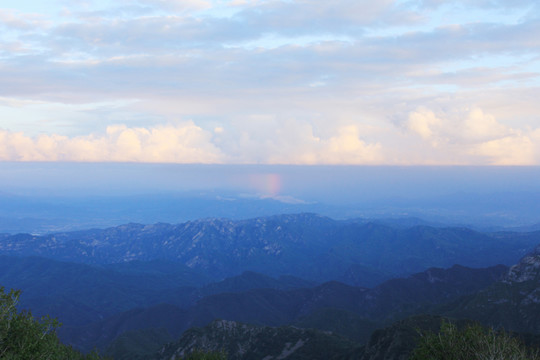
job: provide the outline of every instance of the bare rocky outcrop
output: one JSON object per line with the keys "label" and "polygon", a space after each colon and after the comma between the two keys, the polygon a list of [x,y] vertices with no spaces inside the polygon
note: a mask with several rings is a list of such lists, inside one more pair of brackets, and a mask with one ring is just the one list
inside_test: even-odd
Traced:
{"label": "bare rocky outcrop", "polygon": [[540,270],[540,244],[530,253],[521,259],[519,263],[515,265],[510,268],[508,273],[504,280],[505,283],[520,283],[535,280],[539,280]]}

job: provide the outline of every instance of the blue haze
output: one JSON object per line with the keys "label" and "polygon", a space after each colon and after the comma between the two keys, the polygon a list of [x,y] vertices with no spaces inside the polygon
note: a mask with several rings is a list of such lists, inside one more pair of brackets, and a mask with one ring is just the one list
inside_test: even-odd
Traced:
{"label": "blue haze", "polygon": [[38,233],[112,226],[130,222],[150,223],[161,222],[177,223],[199,218],[216,217],[239,219],[283,213],[314,212],[339,219],[358,218],[392,218],[407,219],[417,217],[434,224],[465,225],[483,229],[535,229],[540,220],[540,167],[407,167],[385,166],[301,166],[257,165],[199,165],[99,163],[17,163],[0,162],[0,233],[30,232]]}

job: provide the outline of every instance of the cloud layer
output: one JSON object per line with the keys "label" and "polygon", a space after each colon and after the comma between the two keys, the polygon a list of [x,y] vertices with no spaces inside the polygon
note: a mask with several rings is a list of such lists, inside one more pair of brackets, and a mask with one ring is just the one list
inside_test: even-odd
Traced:
{"label": "cloud layer", "polygon": [[[248,133],[241,136],[243,141],[237,153],[226,153],[227,147],[218,148],[219,140],[214,138],[223,135],[221,130],[215,129],[214,134],[203,130],[192,122],[175,126],[159,126],[152,128],[129,128],[124,125],[108,126],[105,134],[95,134],[70,138],[58,135],[42,135],[32,138],[18,132],[0,131],[0,160],[9,161],[61,161],[84,162],[135,162],[158,163],[203,163],[208,164],[231,163],[309,164],[354,164],[377,163],[382,160],[379,144],[365,144],[358,136],[358,130],[352,126],[340,129],[339,133],[327,139],[320,139],[307,134],[302,143],[289,142],[278,138],[271,140],[253,140]],[[276,135],[280,130],[275,128]]]}
{"label": "cloud layer", "polygon": [[209,135],[192,123],[188,123],[177,126],[161,126],[149,129],[143,128],[128,128],[124,126],[109,126],[105,134],[74,137],[70,138],[58,135],[42,135],[35,138],[28,137],[21,133],[14,133],[6,131],[0,131],[0,160],[31,161],[71,161],[94,162],[110,161],[127,162],[156,162],[179,163],[220,163],[221,155],[219,151],[210,141]]}
{"label": "cloud layer", "polygon": [[536,165],[540,160],[540,128],[534,130],[524,131],[505,126],[498,122],[492,115],[486,114],[480,109],[476,108],[466,113],[453,114],[453,118],[441,118],[428,109],[421,108],[409,114],[408,129],[421,137],[423,141],[429,144],[431,148],[448,153],[459,163],[460,159],[464,159],[469,163],[496,165]]}
{"label": "cloud layer", "polygon": [[540,8],[536,1],[472,1],[382,0],[291,1],[273,0],[137,0],[68,2],[57,0],[45,7],[29,0],[0,10],[0,82],[6,86],[0,86],[0,159],[14,161],[108,161],[208,163],[375,164],[539,164],[540,32]]}

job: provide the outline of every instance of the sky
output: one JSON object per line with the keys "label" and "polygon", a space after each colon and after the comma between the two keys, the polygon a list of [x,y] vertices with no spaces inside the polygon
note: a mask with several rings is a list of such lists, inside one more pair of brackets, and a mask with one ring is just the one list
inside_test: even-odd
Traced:
{"label": "sky", "polygon": [[0,3],[0,161],[26,162],[118,162],[200,164],[391,165],[540,165],[540,3],[535,0],[377,0],[114,0],[19,0]]}

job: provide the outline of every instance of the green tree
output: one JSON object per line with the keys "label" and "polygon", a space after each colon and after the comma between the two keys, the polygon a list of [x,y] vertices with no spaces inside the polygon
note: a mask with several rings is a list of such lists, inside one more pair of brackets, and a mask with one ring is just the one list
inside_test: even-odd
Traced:
{"label": "green tree", "polygon": [[56,330],[60,325],[58,321],[47,316],[43,317],[39,320],[34,319],[29,311],[18,311],[17,306],[20,294],[19,290],[12,290],[5,292],[4,287],[0,287],[0,359],[13,360],[45,360],[52,359],[97,360],[102,359],[95,353],[84,355],[76,351],[70,347],[62,344],[57,337]]}
{"label": "green tree", "polygon": [[440,333],[429,333],[423,334],[418,345],[412,353],[411,360],[460,360],[464,359],[473,360],[540,360],[540,357],[537,351],[526,347],[517,339],[501,331],[496,331],[491,328],[486,329],[478,325],[470,325],[461,330],[454,324],[444,321],[441,326]]}

